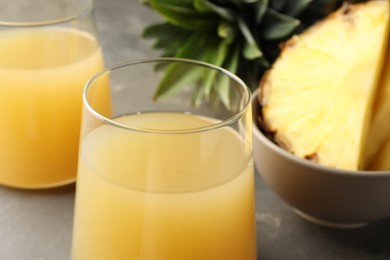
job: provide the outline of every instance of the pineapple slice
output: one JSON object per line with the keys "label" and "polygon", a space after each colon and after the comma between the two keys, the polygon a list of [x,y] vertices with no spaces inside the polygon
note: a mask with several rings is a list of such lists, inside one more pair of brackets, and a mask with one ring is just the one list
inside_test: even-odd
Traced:
{"label": "pineapple slice", "polygon": [[390,171],[390,137],[385,143],[377,156],[375,156],[368,169],[371,170],[377,170],[386,171]]}
{"label": "pineapple slice", "polygon": [[[385,41],[387,41],[389,45],[382,55],[383,61],[382,73],[378,79],[380,84],[375,97],[371,123],[364,156],[364,160],[365,166],[375,170],[390,170],[389,166],[390,164],[390,157],[387,157],[388,163],[377,163],[378,160],[384,161],[386,154],[390,156],[390,132],[390,124],[388,121],[390,117],[390,20],[388,20]],[[381,149],[384,145],[389,146],[381,151]],[[386,166],[385,168],[381,169],[382,164]],[[380,159],[375,159],[376,155],[380,157]],[[373,160],[377,161],[372,164]],[[388,144],[385,144],[386,140]]]}
{"label": "pineapple slice", "polygon": [[327,18],[313,26],[300,35],[294,37],[288,41],[278,59],[261,83],[259,99],[262,109],[262,114],[264,122],[268,131],[274,134],[275,141],[284,148],[299,157],[309,159],[324,165],[341,169],[355,170],[362,167],[362,152],[368,130],[373,98],[375,93],[374,84],[376,71],[379,63],[380,52],[388,17],[388,1],[370,1],[366,3],[351,5],[345,5]]}

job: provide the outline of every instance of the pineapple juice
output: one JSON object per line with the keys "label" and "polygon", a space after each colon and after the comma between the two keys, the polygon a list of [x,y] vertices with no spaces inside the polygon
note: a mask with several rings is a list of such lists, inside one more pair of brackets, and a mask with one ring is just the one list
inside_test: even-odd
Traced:
{"label": "pineapple juice", "polygon": [[92,35],[72,29],[49,28],[43,29],[33,28],[5,31],[0,32],[0,164],[0,184],[17,187],[28,188],[33,188],[54,186],[73,181],[76,177],[78,146],[81,112],[81,98],[83,86],[92,74],[103,68],[101,49]]}
{"label": "pineapple juice", "polygon": [[[131,131],[108,125],[102,125],[83,137],[80,154],[73,239],[73,260],[99,259],[176,260],[256,260],[254,192],[254,182],[253,167],[250,152],[238,134],[227,127],[211,131],[183,134],[166,133],[162,134]],[[208,125],[215,121],[211,119],[188,114],[164,113],[147,113],[122,117],[116,120],[126,125],[154,129],[191,129]]]}

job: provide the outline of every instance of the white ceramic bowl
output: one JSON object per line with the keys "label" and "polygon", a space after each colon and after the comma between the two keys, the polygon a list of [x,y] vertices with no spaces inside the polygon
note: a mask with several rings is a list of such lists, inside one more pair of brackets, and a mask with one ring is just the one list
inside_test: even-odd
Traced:
{"label": "white ceramic bowl", "polygon": [[256,124],[258,114],[260,108],[257,101],[258,90],[253,95],[252,105],[253,113],[253,141],[254,159],[256,167],[263,180],[277,195],[294,209],[301,216],[315,223],[331,227],[346,228],[358,227],[374,221],[390,217],[390,172],[346,171],[323,166],[297,157],[284,150],[267,138],[259,129]]}

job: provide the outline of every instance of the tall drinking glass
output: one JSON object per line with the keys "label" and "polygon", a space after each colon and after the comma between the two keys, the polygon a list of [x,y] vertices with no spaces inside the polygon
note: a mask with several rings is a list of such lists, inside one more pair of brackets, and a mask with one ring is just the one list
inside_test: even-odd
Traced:
{"label": "tall drinking glass", "polygon": [[[254,179],[252,158],[250,93],[242,81],[227,71],[214,66],[194,61],[167,58],[127,63],[109,68],[97,74],[87,83],[83,96],[84,108],[77,184],[72,256],[73,260],[100,259],[167,260],[256,260],[254,192]],[[201,73],[211,75],[207,82],[212,81],[212,90],[223,84],[228,91],[228,101],[222,102],[215,96],[195,105],[192,100],[193,84],[185,85],[188,74]],[[163,82],[182,87],[174,93],[156,99],[157,88]],[[107,93],[108,85],[111,90],[110,98],[111,110],[101,106],[103,93]],[[168,71],[176,77],[166,77]]]}
{"label": "tall drinking glass", "polygon": [[66,184],[75,181],[77,169],[78,148],[82,97],[82,90],[88,78],[103,68],[103,61],[100,47],[96,35],[93,13],[93,0],[0,0],[0,184],[13,187],[34,189],[52,187]]}

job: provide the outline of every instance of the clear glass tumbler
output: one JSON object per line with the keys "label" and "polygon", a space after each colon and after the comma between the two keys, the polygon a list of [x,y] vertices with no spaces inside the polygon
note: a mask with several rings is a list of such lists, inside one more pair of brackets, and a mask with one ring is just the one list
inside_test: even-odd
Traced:
{"label": "clear glass tumbler", "polygon": [[[176,260],[256,260],[256,238],[254,196],[254,178],[252,157],[250,92],[243,82],[232,74],[218,67],[195,61],[167,58],[126,63],[109,68],[95,75],[87,84],[83,94],[84,108],[76,196],[72,256],[73,260],[89,259]],[[213,95],[194,104],[192,95],[196,85],[204,83],[205,78],[189,76],[206,74],[212,90],[224,86],[227,99],[221,100],[219,95]],[[168,95],[156,96],[167,84],[178,87]],[[101,105],[111,103],[111,109]],[[188,80],[196,78],[201,81]]]}
{"label": "clear glass tumbler", "polygon": [[100,46],[96,36],[92,0],[0,0],[0,135],[0,184],[13,187],[32,189],[54,187],[74,182],[76,178],[80,124],[81,118],[82,91],[86,81],[94,74],[103,69],[103,60]]}

